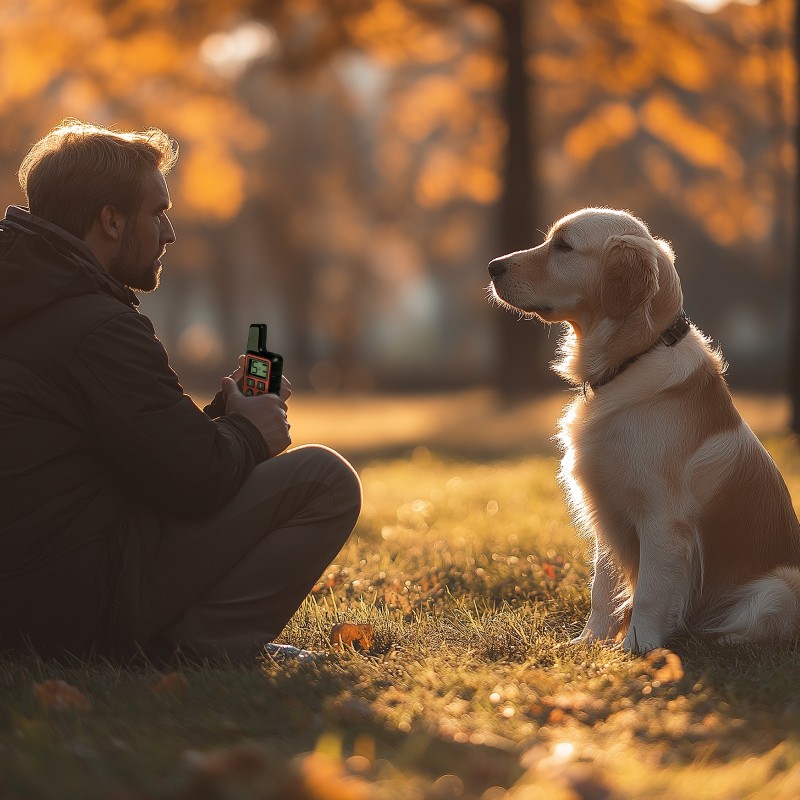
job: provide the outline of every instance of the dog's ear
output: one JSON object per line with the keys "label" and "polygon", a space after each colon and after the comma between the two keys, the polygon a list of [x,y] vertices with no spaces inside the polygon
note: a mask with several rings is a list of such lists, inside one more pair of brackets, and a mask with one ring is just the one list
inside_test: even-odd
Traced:
{"label": "dog's ear", "polygon": [[655,245],[652,240],[641,236],[629,235],[611,236],[605,244],[601,256],[600,300],[604,310],[610,317],[620,319],[640,307],[655,295],[658,290],[658,265]]}

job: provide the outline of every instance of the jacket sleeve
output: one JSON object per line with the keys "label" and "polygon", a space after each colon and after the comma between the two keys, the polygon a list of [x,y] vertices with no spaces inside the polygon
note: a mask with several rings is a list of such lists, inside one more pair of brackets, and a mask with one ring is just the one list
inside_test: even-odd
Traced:
{"label": "jacket sleeve", "polygon": [[187,514],[215,512],[235,494],[255,465],[267,457],[266,447],[258,429],[242,415],[236,413],[213,420],[203,413],[183,391],[149,320],[138,312],[126,310],[109,319],[90,332],[82,342],[70,365],[70,371],[84,394],[97,439],[97,446],[129,495],[151,504],[163,512]]}

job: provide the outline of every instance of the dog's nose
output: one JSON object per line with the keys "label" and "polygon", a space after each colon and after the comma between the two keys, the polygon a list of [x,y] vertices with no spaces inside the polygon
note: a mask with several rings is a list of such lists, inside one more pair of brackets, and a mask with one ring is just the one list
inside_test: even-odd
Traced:
{"label": "dog's nose", "polygon": [[490,263],[488,269],[493,280],[503,274],[508,269],[508,265],[504,257],[494,259]]}

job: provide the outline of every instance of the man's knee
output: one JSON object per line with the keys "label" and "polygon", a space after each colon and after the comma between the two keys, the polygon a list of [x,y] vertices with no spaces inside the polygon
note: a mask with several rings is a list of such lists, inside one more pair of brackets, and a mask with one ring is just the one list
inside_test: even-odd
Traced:
{"label": "man's knee", "polygon": [[362,487],[357,473],[350,463],[337,452],[325,446],[313,444],[300,446],[288,452],[280,458],[297,458],[300,462],[300,471],[309,479],[319,481],[328,487],[334,497],[334,501],[342,513],[352,514],[353,526],[361,510],[362,500]]}

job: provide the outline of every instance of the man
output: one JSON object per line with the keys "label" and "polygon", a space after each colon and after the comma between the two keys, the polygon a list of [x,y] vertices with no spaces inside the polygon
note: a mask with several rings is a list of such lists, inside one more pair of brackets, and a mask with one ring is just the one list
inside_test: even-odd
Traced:
{"label": "man", "polygon": [[137,311],[137,292],[157,289],[164,253],[176,236],[167,214],[170,202],[165,176],[177,160],[177,146],[161,131],[122,133],[67,119],[33,146],[18,171],[29,209],[10,207],[0,230],[0,648],[30,645],[44,654],[98,652],[124,656],[140,651],[160,657],[179,650],[204,657],[246,658],[276,637],[350,534],[360,511],[361,487],[352,467],[334,451],[317,445],[291,450],[286,402],[291,392],[285,379],[281,395],[243,396],[237,383],[242,368],[223,380],[222,391],[203,413],[183,391],[149,320]]}

